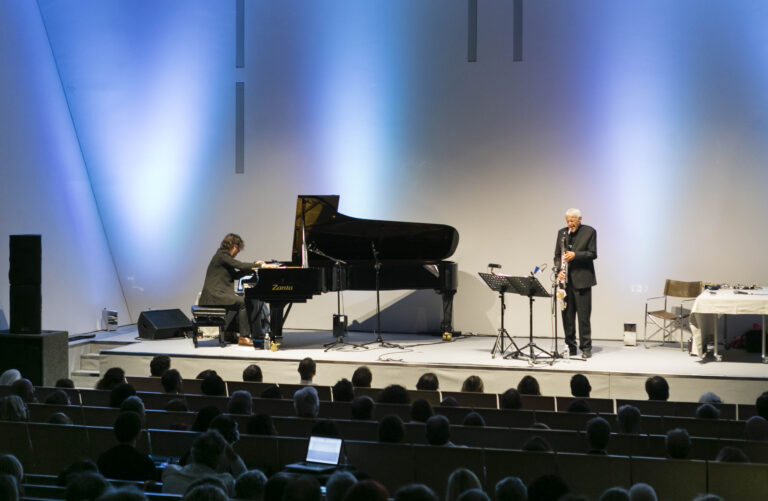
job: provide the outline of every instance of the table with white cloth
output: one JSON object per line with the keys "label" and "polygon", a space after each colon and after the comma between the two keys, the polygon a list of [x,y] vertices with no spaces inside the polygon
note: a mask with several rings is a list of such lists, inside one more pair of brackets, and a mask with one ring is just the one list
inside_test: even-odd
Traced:
{"label": "table with white cloth", "polygon": [[753,314],[762,316],[762,361],[766,363],[766,355],[765,334],[766,330],[765,317],[768,313],[768,287],[758,287],[752,290],[742,289],[733,289],[705,290],[697,297],[691,310],[692,355],[702,357],[706,355],[707,342],[713,341],[715,359],[721,362],[722,358],[718,350],[718,317],[726,315],[738,315]]}

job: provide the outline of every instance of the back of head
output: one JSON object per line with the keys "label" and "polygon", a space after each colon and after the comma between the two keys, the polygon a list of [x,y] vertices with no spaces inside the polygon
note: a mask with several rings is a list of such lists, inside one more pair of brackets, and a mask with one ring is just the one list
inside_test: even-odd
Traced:
{"label": "back of head", "polygon": [[489,496],[480,488],[472,488],[462,493],[458,496],[457,501],[490,501]]}
{"label": "back of head", "polygon": [[449,476],[447,481],[445,501],[456,501],[462,493],[470,489],[481,488],[481,484],[476,474],[470,470],[465,468],[457,468]]}
{"label": "back of head", "polygon": [[196,376],[196,380],[197,379],[203,380],[212,375],[216,375],[217,374],[215,370],[209,369],[207,369],[202,371]]}
{"label": "back of head", "polygon": [[416,385],[417,390],[422,390],[435,391],[439,389],[439,382],[438,377],[433,373],[429,372],[421,375]]}
{"label": "back of head", "polygon": [[216,468],[219,460],[225,449],[225,439],[216,431],[207,431],[199,435],[194,441],[192,447],[192,459],[194,463],[202,464],[214,469]]}
{"label": "back of head", "polygon": [[62,412],[54,412],[47,418],[47,423],[51,424],[66,425],[72,425],[72,420],[69,416]]}
{"label": "back of head", "polygon": [[19,490],[20,482],[14,477],[6,473],[0,473],[0,498],[4,501],[18,501],[20,497],[20,488]]}
{"label": "back of head", "polygon": [[352,379],[352,383],[354,387],[361,387],[370,388],[372,381],[372,373],[370,369],[366,366],[361,366],[356,369],[353,374]]}
{"label": "back of head", "polygon": [[165,355],[157,355],[151,360],[150,365],[150,370],[151,376],[157,377],[161,377],[166,370],[170,369],[171,365],[171,360],[169,356]]}
{"label": "back of head", "polygon": [[387,501],[389,497],[389,494],[386,488],[378,482],[369,479],[361,481],[350,487],[345,496],[343,501]]}
{"label": "back of head", "polygon": [[250,415],[252,414],[252,406],[253,402],[251,394],[247,391],[243,390],[237,390],[230,395],[227,407],[227,412],[231,414]]}
{"label": "back of head", "polygon": [[70,399],[68,395],[65,391],[59,389],[50,393],[45,399],[44,403],[51,405],[70,405],[71,403]]}
{"label": "back of head", "polygon": [[10,389],[12,395],[17,395],[26,403],[31,403],[36,402],[35,393],[34,387],[30,380],[23,378],[15,381],[11,384]]}
{"label": "back of head", "polygon": [[535,377],[527,375],[522,378],[518,384],[517,388],[518,392],[522,395],[532,395],[536,396],[541,395],[539,384]]}
{"label": "back of head", "polygon": [[405,427],[401,418],[397,415],[388,415],[381,419],[378,429],[380,442],[393,443],[401,443],[405,435]]}
{"label": "back of head", "polygon": [[0,399],[0,420],[13,421],[27,421],[29,417],[28,408],[22,399],[17,395],[6,395]]}
{"label": "back of head", "polygon": [[538,477],[529,483],[528,488],[528,501],[544,501],[557,500],[570,492],[568,487],[560,476],[552,474],[547,474]]}
{"label": "back of head", "polygon": [[58,474],[56,485],[66,487],[73,477],[83,472],[91,472],[98,473],[98,468],[95,462],[90,459],[82,459],[74,462]]}
{"label": "back of head", "polygon": [[423,484],[417,484],[408,484],[397,489],[394,496],[394,501],[438,501],[438,498],[432,489]]}
{"label": "back of head", "polygon": [[208,375],[201,383],[201,390],[204,395],[215,396],[226,396],[226,386],[222,378],[216,374]]}
{"label": "back of head", "polygon": [[500,409],[520,409],[522,406],[522,402],[519,391],[514,388],[510,388],[503,393],[500,397]]}
{"label": "back of head", "polygon": [[599,499],[601,501],[630,501],[630,497],[629,493],[626,489],[619,487],[612,487],[603,492]]}
{"label": "back of head", "polygon": [[721,448],[715,460],[719,462],[744,463],[749,463],[749,458],[740,448],[732,446],[726,446]]}
{"label": "back of head", "polygon": [[689,457],[691,446],[691,439],[686,429],[677,428],[667,432],[665,440],[665,444],[668,456],[674,459],[686,459]]}
{"label": "back of head", "polygon": [[593,450],[605,450],[609,441],[611,432],[609,423],[603,418],[598,416],[591,419],[587,422],[586,429],[587,440],[590,446]]}
{"label": "back of head", "polygon": [[706,392],[700,396],[698,403],[722,404],[723,402],[721,398],[713,392]]}
{"label": "back of head", "polygon": [[253,469],[255,470],[248,470],[239,475],[236,481],[235,488],[237,498],[241,499],[256,500],[261,500],[263,497],[267,478],[265,474],[259,470]]}
{"label": "back of head", "polygon": [[661,376],[653,376],[646,379],[645,388],[649,400],[667,401],[669,398],[669,386],[665,378]]}
{"label": "back of head", "polygon": [[708,403],[705,403],[698,406],[695,412],[695,417],[699,419],[719,419],[720,415],[720,410],[713,405]]}
{"label": "back of head", "polygon": [[545,438],[537,435],[528,438],[522,446],[521,450],[525,451],[542,452],[548,452],[552,451],[552,447]]}
{"label": "back of head", "polygon": [[128,383],[120,383],[115,386],[111,391],[110,398],[110,407],[116,408],[120,407],[122,403],[127,397],[136,395],[136,391],[133,386]]}
{"label": "back of head", "polygon": [[147,501],[147,497],[136,485],[128,485],[117,488],[113,488],[100,496],[96,501]]}
{"label": "back of head", "polygon": [[163,410],[167,411],[184,412],[188,412],[189,410],[185,400],[182,398],[174,398],[170,400],[165,406]]}
{"label": "back of head", "polygon": [[24,471],[21,462],[12,454],[0,454],[0,474],[7,474],[13,476],[20,484],[23,480],[24,476]]}
{"label": "back of head", "polygon": [[251,416],[248,421],[246,430],[248,434],[265,435],[278,435],[270,416],[262,413]]}
{"label": "back of head", "polygon": [[348,489],[356,483],[356,478],[349,471],[338,470],[331,475],[326,484],[326,501],[342,501]]}
{"label": "back of head", "polygon": [[113,428],[114,433],[118,441],[122,443],[126,443],[134,441],[139,435],[141,431],[141,420],[138,414],[129,411],[127,412],[121,412],[116,419]]}
{"label": "back of head", "polygon": [[475,392],[480,393],[484,392],[484,384],[481,378],[475,375],[470,375],[472,376],[467,377],[463,383],[461,390],[463,392]]}
{"label": "back of head", "polygon": [[350,406],[351,414],[352,419],[359,420],[372,420],[374,404],[373,399],[368,396],[360,396],[353,399]]}
{"label": "back of head", "polygon": [[465,416],[462,424],[465,426],[473,426],[482,427],[486,426],[486,422],[482,415],[481,415],[475,411],[471,411]]}
{"label": "back of head", "polygon": [[101,390],[112,390],[116,386],[121,383],[125,383],[125,373],[121,368],[117,367],[112,367],[106,371],[103,377],[98,381],[96,385],[96,389]]}
{"label": "back of head", "polygon": [[768,440],[768,421],[760,416],[753,416],[746,421],[745,432],[746,438],[749,440],[763,441]]}
{"label": "back of head", "polygon": [[426,422],[434,413],[431,404],[425,399],[417,399],[412,402],[411,407],[411,420],[417,422]]}
{"label": "back of head", "polygon": [[262,371],[259,366],[255,364],[251,364],[244,369],[242,376],[243,381],[252,382],[263,382],[263,376]]}
{"label": "back of head", "polygon": [[629,492],[630,500],[633,501],[658,501],[657,495],[653,487],[648,484],[644,483],[636,483],[630,488]]}
{"label": "back of head", "polygon": [[378,397],[378,402],[382,403],[401,404],[410,404],[410,398],[405,388],[400,385],[394,384],[388,386],[382,390]]}
{"label": "back of head", "polygon": [[74,383],[71,379],[67,378],[61,378],[56,381],[55,386],[55,387],[60,388],[69,388],[74,389],[75,387]]}
{"label": "back of head", "polygon": [[443,397],[440,404],[441,406],[450,407],[458,407],[459,405],[457,399],[452,396],[448,395],[448,396]]}
{"label": "back of head", "polygon": [[762,417],[768,421],[768,391],[767,391],[758,396],[755,403],[757,415]]}
{"label": "back of head", "polygon": [[317,391],[313,386],[306,386],[295,392],[293,397],[294,409],[298,417],[316,418],[319,412],[319,399]]}
{"label": "back of head", "polygon": [[228,233],[223,239],[220,245],[219,250],[224,250],[229,251],[236,246],[241,250],[245,247],[244,241],[238,234],[232,233]]}
{"label": "back of head", "polygon": [[162,374],[161,379],[161,383],[166,393],[182,393],[182,378],[178,370],[174,369],[168,369]]}
{"label": "back of head", "polygon": [[301,360],[298,367],[298,371],[302,380],[308,381],[312,380],[316,372],[316,364],[314,360],[310,357],[306,357]]}
{"label": "back of head", "polygon": [[575,398],[577,399],[572,400],[568,406],[567,412],[584,413],[590,413],[591,410],[585,399],[579,398]]}
{"label": "back of head", "polygon": [[582,398],[589,398],[591,391],[591,386],[587,377],[582,374],[576,374],[570,379],[570,384],[571,392],[572,396]]}
{"label": "back of head", "polygon": [[285,488],[292,477],[288,473],[282,472],[278,472],[269,478],[265,486],[264,497],[264,501],[283,501]]}
{"label": "back of head", "polygon": [[332,388],[333,401],[342,402],[348,402],[354,400],[354,388],[352,383],[348,379],[343,378],[336,383]]}
{"label": "back of head", "polygon": [[314,477],[307,475],[304,475],[290,480],[285,487],[282,499],[294,501],[321,501],[322,496],[320,484]]}
{"label": "back of head", "polygon": [[211,420],[208,429],[217,431],[228,443],[233,444],[239,440],[239,434],[238,423],[231,414],[219,414]]}
{"label": "back of head", "polygon": [[9,386],[13,383],[18,380],[22,377],[20,372],[16,369],[9,369],[5,371],[0,375],[0,386]]}
{"label": "back of head", "polygon": [[526,501],[527,497],[527,489],[525,485],[519,477],[509,476],[499,481],[495,486],[495,497],[496,501]]}
{"label": "back of head", "polygon": [[442,415],[434,415],[427,420],[426,425],[426,432],[427,442],[431,445],[444,445],[450,441],[450,425],[448,419]]}
{"label": "back of head", "polygon": [[282,393],[280,389],[277,385],[273,384],[263,390],[260,395],[260,398],[278,399],[282,399]]}
{"label": "back of head", "polygon": [[134,395],[128,397],[121,403],[120,408],[121,411],[129,411],[134,412],[139,415],[140,418],[144,418],[145,414],[145,407],[143,402],[139,396]]}
{"label": "back of head", "polygon": [[618,431],[621,433],[638,433],[640,428],[641,414],[638,408],[630,405],[622,405],[617,411],[617,419]]}
{"label": "back of head", "polygon": [[229,501],[229,496],[220,486],[209,483],[205,483],[194,486],[188,489],[183,498],[186,501]]}
{"label": "back of head", "polygon": [[95,500],[110,489],[110,485],[102,475],[97,472],[86,471],[70,475],[65,491],[65,497],[66,501],[91,501]]}

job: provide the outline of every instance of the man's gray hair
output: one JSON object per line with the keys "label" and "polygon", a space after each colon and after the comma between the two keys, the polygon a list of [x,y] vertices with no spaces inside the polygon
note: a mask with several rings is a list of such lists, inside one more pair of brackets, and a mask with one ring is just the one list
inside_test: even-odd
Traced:
{"label": "man's gray hair", "polygon": [[581,218],[582,216],[581,212],[579,209],[575,208],[569,208],[565,213],[566,218],[567,217],[574,217]]}
{"label": "man's gray hair", "polygon": [[306,386],[296,392],[293,397],[294,403],[294,408],[298,417],[309,417],[314,418],[318,416],[319,410],[319,399],[317,391],[313,386]]}
{"label": "man's gray hair", "polygon": [[252,415],[252,396],[248,391],[242,390],[237,390],[231,394],[228,402],[227,409],[230,414],[235,414]]}
{"label": "man's gray hair", "polygon": [[630,499],[632,501],[657,501],[657,495],[653,487],[648,484],[644,483],[635,483],[629,491]]}

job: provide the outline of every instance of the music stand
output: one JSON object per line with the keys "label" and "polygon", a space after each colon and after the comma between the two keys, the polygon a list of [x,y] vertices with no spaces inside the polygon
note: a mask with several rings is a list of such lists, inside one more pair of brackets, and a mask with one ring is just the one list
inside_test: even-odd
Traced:
{"label": "music stand", "polygon": [[[514,287],[514,292],[529,298],[529,343],[519,349],[522,356],[528,357],[530,362],[534,363],[540,358],[554,358],[552,354],[535,344],[533,340],[533,305],[534,297],[551,297],[551,294],[547,292],[539,281],[535,276],[526,276],[522,277],[507,277],[507,279]],[[530,349],[528,354],[522,353],[524,349]],[[534,353],[535,349],[539,351],[545,355]]]}
{"label": "music stand", "polygon": [[[522,353],[512,337],[508,333],[504,326],[505,300],[505,293],[514,291],[514,286],[507,280],[507,276],[488,273],[477,273],[483,279],[490,289],[499,293],[500,303],[500,307],[501,325],[498,331],[497,337],[491,352],[492,358],[495,358],[497,350],[505,359],[507,355],[504,353],[512,346],[514,346],[515,351],[509,354],[509,356],[516,357]],[[508,344],[505,348],[505,341],[509,342],[511,346]]]}

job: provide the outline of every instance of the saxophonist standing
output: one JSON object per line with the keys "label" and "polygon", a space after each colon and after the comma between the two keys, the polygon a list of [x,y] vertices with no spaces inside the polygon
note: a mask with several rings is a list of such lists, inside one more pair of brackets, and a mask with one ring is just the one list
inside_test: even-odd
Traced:
{"label": "saxophonist standing", "polygon": [[591,357],[591,288],[596,284],[596,280],[593,261],[597,258],[596,233],[594,228],[581,224],[582,218],[580,210],[572,208],[566,211],[565,216],[567,226],[558,231],[554,256],[554,262],[558,280],[565,283],[565,305],[562,314],[565,341],[568,346],[570,356],[577,355],[576,332],[576,317],[578,314],[579,328],[579,347],[582,352],[582,358],[587,359]]}

